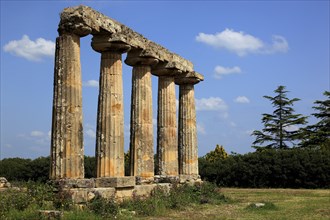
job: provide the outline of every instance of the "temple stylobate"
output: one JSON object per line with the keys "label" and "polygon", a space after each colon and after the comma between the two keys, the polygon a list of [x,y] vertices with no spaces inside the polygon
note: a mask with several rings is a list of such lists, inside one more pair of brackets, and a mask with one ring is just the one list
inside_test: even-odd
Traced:
{"label": "temple stylobate", "polygon": [[[86,6],[78,6],[62,10],[58,31],[59,35],[56,40],[52,128],[51,141],[51,161],[50,178],[54,180],[67,179],[84,179],[83,117],[82,112],[82,89],[80,55],[80,38],[92,34],[91,48],[101,54],[96,139],[96,187],[110,186],[121,187],[128,187],[132,178],[124,177],[124,114],[122,68],[123,63],[132,66],[132,84],[130,126],[130,176],[139,179],[139,184],[152,183],[160,178],[179,179],[198,179],[198,160],[196,118],[194,90],[194,85],[198,83],[204,79],[202,75],[194,71],[192,63],[167,49],[147,39],[140,34],[112,19]],[[157,105],[157,150],[154,152],[152,109],[152,105]],[[152,103],[152,85],[151,80],[154,76],[158,77],[158,103]],[[179,86],[179,111],[177,115],[175,87]],[[126,60],[122,60],[123,53],[127,53]],[[155,161],[159,169],[154,173]],[[157,152],[157,161],[153,159]]]}

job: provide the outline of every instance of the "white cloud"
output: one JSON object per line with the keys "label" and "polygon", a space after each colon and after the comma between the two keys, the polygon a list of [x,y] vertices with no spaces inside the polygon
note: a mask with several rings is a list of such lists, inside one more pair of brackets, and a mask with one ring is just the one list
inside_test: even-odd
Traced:
{"label": "white cloud", "polygon": [[291,125],[284,127],[284,130],[288,132],[296,131],[299,130],[299,127],[295,125]]}
{"label": "white cloud", "polygon": [[44,57],[50,57],[54,56],[55,50],[55,44],[53,41],[42,39],[44,38],[39,38],[34,41],[30,40],[28,35],[23,35],[22,39],[18,40],[13,40],[7,43],[4,47],[4,51],[20,57],[22,57],[30,61],[39,61]]}
{"label": "white cloud", "polygon": [[196,110],[199,111],[215,111],[219,110],[226,111],[228,108],[227,104],[220,98],[218,97],[209,97],[211,98],[206,98],[198,99],[194,100],[196,101]]}
{"label": "white cloud", "polygon": [[33,143],[42,146],[49,146],[50,142],[50,140],[49,131],[48,133],[46,132],[35,130],[33,131],[32,131],[28,134],[20,134],[16,136],[20,138],[21,138],[27,141],[28,144],[28,142]]}
{"label": "white cloud", "polygon": [[272,40],[273,40],[273,44],[267,48],[266,48],[265,52],[271,53],[280,52],[287,52],[287,51],[289,48],[288,42],[286,40],[283,36],[275,35],[273,35]]}
{"label": "white cloud", "polygon": [[197,123],[197,132],[204,135],[206,134],[205,126],[201,124]]}
{"label": "white cloud", "polygon": [[238,125],[236,123],[231,121],[229,124],[231,127],[236,127]]}
{"label": "white cloud", "polygon": [[243,103],[241,104],[250,103],[250,100],[245,96],[238,96],[234,101],[238,103]]}
{"label": "white cloud", "polygon": [[95,130],[94,130],[90,128],[88,128],[85,132],[88,137],[92,138],[96,138],[96,134]]}
{"label": "white cloud", "polygon": [[14,147],[10,144],[5,144],[5,147],[8,148],[12,148]]}
{"label": "white cloud", "polygon": [[215,78],[220,79],[222,78],[222,76],[231,74],[236,73],[241,73],[241,69],[240,68],[236,66],[232,67],[227,67],[219,66],[220,65],[216,66],[214,70],[215,74]]}
{"label": "white cloud", "polygon": [[229,51],[233,52],[240,56],[243,56],[249,53],[268,53],[285,52],[289,49],[288,44],[285,38],[276,34],[272,38],[272,44],[268,45],[258,38],[240,31],[240,32],[235,31],[231,29],[226,29],[219,33],[214,34],[210,34],[200,33],[196,37],[196,41],[204,43],[216,48],[225,49]]}
{"label": "white cloud", "polygon": [[44,135],[44,133],[40,131],[32,131],[30,134],[30,136],[35,137],[43,137]]}
{"label": "white cloud", "polygon": [[244,133],[250,136],[251,136],[254,130],[250,129],[252,130],[246,130]]}
{"label": "white cloud", "polygon": [[85,82],[83,82],[83,86],[88,87],[99,87],[99,81],[95,80],[89,80]]}

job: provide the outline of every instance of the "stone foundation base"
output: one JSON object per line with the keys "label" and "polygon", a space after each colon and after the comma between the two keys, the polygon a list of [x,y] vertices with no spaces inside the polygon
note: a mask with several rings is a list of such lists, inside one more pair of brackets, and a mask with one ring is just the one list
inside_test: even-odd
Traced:
{"label": "stone foundation base", "polygon": [[145,198],[151,195],[152,191],[157,187],[161,187],[164,191],[169,191],[173,184],[193,184],[202,182],[199,176],[194,177],[190,176],[184,176],[156,176],[151,179],[143,179],[139,177],[128,176],[122,177],[108,177],[85,179],[63,179],[50,181],[51,184],[54,185],[58,192],[76,204],[84,204],[96,198],[112,199],[118,202],[128,199],[137,198]]}

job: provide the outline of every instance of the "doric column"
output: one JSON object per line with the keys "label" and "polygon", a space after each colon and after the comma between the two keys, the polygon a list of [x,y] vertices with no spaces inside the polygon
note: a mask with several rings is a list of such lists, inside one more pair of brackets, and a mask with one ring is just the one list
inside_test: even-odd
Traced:
{"label": "doric column", "polygon": [[84,36],[90,33],[90,28],[78,24],[71,26],[67,25],[59,28],[60,35],[56,40],[56,51],[55,58],[54,81],[53,110],[52,124],[51,145],[51,160],[50,179],[73,178],[84,178],[84,161],[82,113],[82,89],[81,76],[80,53],[80,37]]}
{"label": "doric column", "polygon": [[179,84],[179,130],[178,135],[179,157],[179,174],[192,177],[198,177],[198,155],[197,138],[196,115],[195,105],[194,88],[194,84],[197,83],[203,79],[201,75],[194,72],[185,75],[184,77],[176,79],[176,83]]}
{"label": "doric column", "polygon": [[174,69],[168,69],[164,68],[155,68],[152,73],[158,76],[158,97],[157,132],[157,163],[158,167],[157,174],[163,176],[178,176],[178,149],[177,128],[176,105],[175,86],[174,75],[178,73],[178,71]]}
{"label": "doric column", "polygon": [[157,144],[158,166],[158,175],[174,176],[178,175],[178,149],[177,134],[176,111],[176,105],[175,88],[174,77],[160,76],[158,83],[158,110],[157,121],[158,125],[157,128]]}
{"label": "doric column", "polygon": [[198,162],[197,141],[196,118],[195,104],[194,91],[194,84],[183,84],[179,86],[179,148],[179,173],[185,175],[198,175]]}
{"label": "doric column", "polygon": [[131,176],[138,176],[144,179],[151,178],[154,176],[154,161],[153,130],[152,97],[151,68],[153,64],[157,63],[156,59],[148,57],[141,57],[137,55],[139,51],[130,51],[127,56],[125,63],[129,65],[133,66],[132,81],[131,109],[130,138],[130,156]]}
{"label": "doric column", "polygon": [[124,122],[123,99],[122,65],[122,53],[126,52],[131,47],[122,43],[111,43],[108,36],[94,36],[92,40],[92,46],[94,50],[101,53],[101,62],[99,88],[98,108],[97,119],[96,144],[96,167],[97,172],[96,177],[120,177],[124,176]]}

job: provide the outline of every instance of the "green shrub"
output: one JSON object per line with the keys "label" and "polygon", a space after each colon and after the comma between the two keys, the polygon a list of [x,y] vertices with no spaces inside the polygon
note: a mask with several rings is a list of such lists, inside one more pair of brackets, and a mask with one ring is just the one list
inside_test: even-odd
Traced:
{"label": "green shrub", "polygon": [[156,187],[152,192],[150,197],[142,199],[143,198],[135,198],[130,201],[125,201],[120,207],[133,211],[135,211],[137,215],[146,216],[161,216],[165,214],[167,210],[172,209],[183,209],[191,204],[199,204],[210,203],[214,204],[226,201],[225,197],[221,194],[215,184],[205,182],[205,183],[198,185],[173,185],[171,189],[168,191],[165,189],[160,187]]}
{"label": "green shrub", "polygon": [[17,190],[7,190],[0,193],[0,217],[2,217],[6,215],[9,211],[14,210],[22,211],[26,209],[31,203],[31,199],[27,192],[25,192]]}
{"label": "green shrub", "polygon": [[114,218],[118,215],[119,211],[119,205],[116,203],[115,203],[113,199],[106,199],[98,197],[94,199],[93,199],[87,206],[90,211],[104,218]]}

